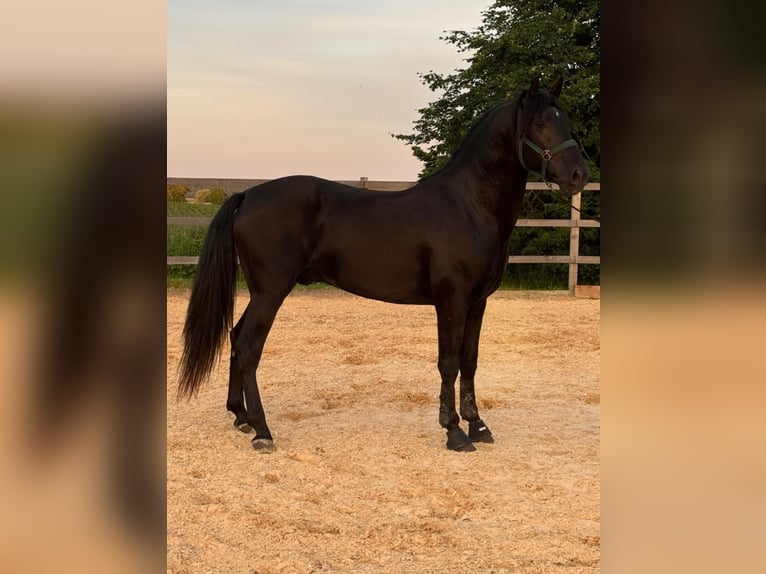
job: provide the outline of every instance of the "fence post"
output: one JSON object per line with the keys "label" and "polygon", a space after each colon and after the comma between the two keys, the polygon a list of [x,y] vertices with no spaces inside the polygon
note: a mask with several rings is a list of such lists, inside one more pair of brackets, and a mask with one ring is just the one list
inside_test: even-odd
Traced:
{"label": "fence post", "polygon": [[572,205],[570,218],[573,220],[573,225],[570,229],[570,253],[571,261],[569,265],[569,273],[568,284],[570,295],[574,296],[576,291],[578,271],[577,257],[579,256],[579,245],[580,229],[578,221],[580,219],[581,193],[578,193],[572,196]]}

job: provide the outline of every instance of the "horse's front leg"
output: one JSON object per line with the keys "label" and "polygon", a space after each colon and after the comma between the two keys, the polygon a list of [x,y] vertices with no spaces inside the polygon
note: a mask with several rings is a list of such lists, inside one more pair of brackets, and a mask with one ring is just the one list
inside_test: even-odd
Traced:
{"label": "horse's front leg", "polygon": [[475,442],[494,442],[491,432],[485,423],[480,419],[476,401],[474,381],[477,366],[479,341],[483,317],[486,306],[486,298],[469,307],[467,314],[460,356],[460,416],[469,423],[469,438]]}
{"label": "horse's front leg", "polygon": [[438,359],[438,368],[441,378],[441,386],[439,416],[439,422],[447,431],[447,449],[461,451],[471,451],[476,450],[470,439],[459,426],[460,419],[455,408],[455,382],[458,374],[460,363],[460,352],[465,322],[465,308],[458,305],[436,306],[439,348]]}

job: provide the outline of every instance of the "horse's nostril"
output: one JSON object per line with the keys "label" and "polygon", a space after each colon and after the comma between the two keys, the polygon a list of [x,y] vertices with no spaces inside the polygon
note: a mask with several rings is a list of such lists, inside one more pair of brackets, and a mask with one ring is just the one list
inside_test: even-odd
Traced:
{"label": "horse's nostril", "polygon": [[586,170],[584,171],[579,168],[575,168],[572,173],[571,178],[571,183],[578,184],[587,180],[588,175]]}

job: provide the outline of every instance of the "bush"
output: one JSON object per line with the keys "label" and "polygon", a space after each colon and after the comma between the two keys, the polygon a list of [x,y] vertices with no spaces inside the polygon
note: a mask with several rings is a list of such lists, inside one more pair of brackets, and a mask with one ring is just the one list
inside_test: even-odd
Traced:
{"label": "bush", "polygon": [[226,200],[228,196],[222,188],[218,187],[213,187],[215,188],[210,189],[207,198],[206,203],[210,203],[216,205],[222,205]]}
{"label": "bush", "polygon": [[215,187],[210,189],[201,189],[195,193],[194,198],[196,203],[205,203],[217,205],[223,204],[228,197],[223,189],[219,187]]}
{"label": "bush", "polygon": [[167,187],[167,202],[185,202],[186,196],[190,190],[187,186],[175,184],[168,184]]}
{"label": "bush", "polygon": [[210,190],[208,188],[200,189],[194,193],[193,200],[194,203],[199,204],[206,203],[206,199],[208,194]]}

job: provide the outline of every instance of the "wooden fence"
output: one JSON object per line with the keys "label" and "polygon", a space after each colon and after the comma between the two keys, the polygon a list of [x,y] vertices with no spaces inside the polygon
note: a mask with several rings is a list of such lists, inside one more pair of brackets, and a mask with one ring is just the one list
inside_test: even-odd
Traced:
{"label": "wooden fence", "polygon": [[[552,263],[569,264],[568,287],[570,294],[575,295],[581,292],[591,294],[598,293],[598,289],[588,289],[577,284],[578,265],[600,264],[600,256],[579,256],[580,236],[580,228],[600,228],[600,221],[581,219],[579,210],[581,206],[581,194],[572,196],[570,219],[519,219],[515,227],[570,227],[569,255],[521,256],[510,255],[508,259],[509,264]],[[168,184],[185,185],[193,192],[206,188],[221,187],[228,194],[239,192],[267,180],[168,178]],[[365,177],[357,181],[344,181],[340,182],[357,187],[372,189],[384,192],[402,190],[412,186],[415,182],[395,182],[369,181]],[[212,217],[167,217],[167,225],[175,225],[194,226],[207,225]],[[197,263],[198,256],[167,256],[167,265],[192,265]],[[527,190],[541,190],[546,189],[545,183],[527,183]],[[592,183],[585,186],[585,191],[600,191],[600,183]]]}

